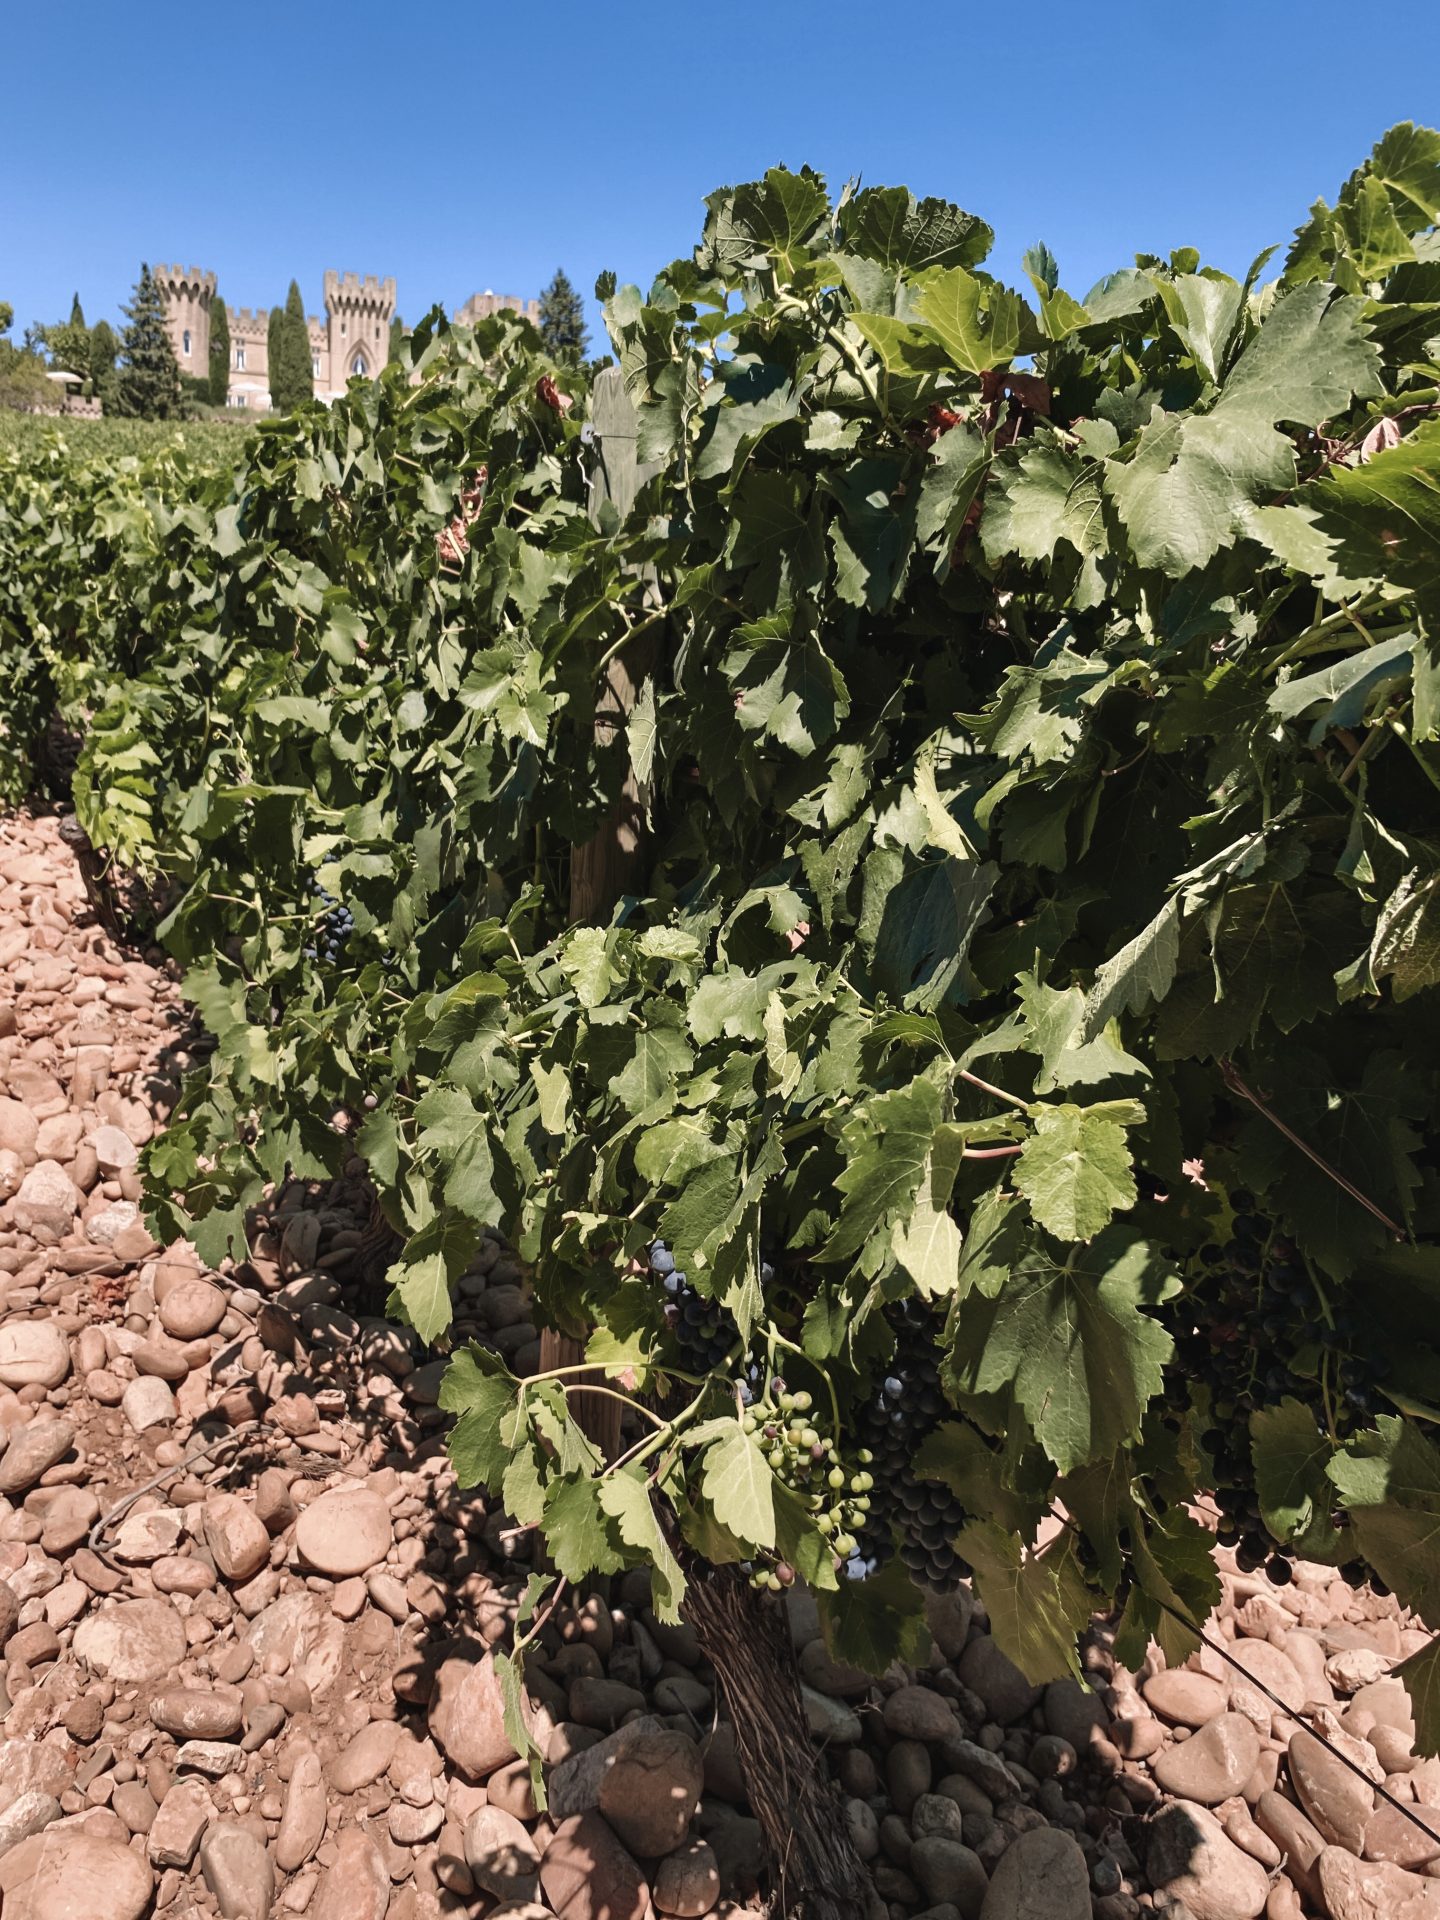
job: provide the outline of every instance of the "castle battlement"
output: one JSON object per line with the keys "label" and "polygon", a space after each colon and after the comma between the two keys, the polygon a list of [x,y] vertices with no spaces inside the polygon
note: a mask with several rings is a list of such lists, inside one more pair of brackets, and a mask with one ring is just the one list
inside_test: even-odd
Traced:
{"label": "castle battlement", "polygon": [[215,272],[191,265],[188,269],[178,265],[156,264],[151,269],[153,277],[165,288],[173,287],[197,293],[203,293],[213,297],[217,285]]}
{"label": "castle battlement", "polygon": [[396,295],[396,283],[393,277],[381,280],[375,276],[361,277],[353,273],[340,274],[334,270],[326,270],[324,276],[324,293],[327,308],[338,306],[367,309],[382,307],[393,309]]}
{"label": "castle battlement", "polygon": [[228,311],[229,324],[232,338],[238,334],[263,335],[267,332],[269,321],[269,309],[257,309],[241,308]]}

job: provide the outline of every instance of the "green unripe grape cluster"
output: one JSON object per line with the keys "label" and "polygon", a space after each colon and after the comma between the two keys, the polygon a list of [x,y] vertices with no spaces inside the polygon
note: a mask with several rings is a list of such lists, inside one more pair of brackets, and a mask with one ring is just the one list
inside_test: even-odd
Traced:
{"label": "green unripe grape cluster", "polygon": [[[775,1477],[801,1500],[840,1564],[856,1551],[857,1539],[870,1511],[874,1479],[869,1470],[873,1455],[862,1447],[847,1463],[807,1390],[791,1391],[783,1379],[775,1376],[742,1416],[745,1431],[758,1437]],[[756,1565],[750,1576],[754,1587],[778,1593],[793,1583],[795,1571],[784,1561],[771,1565]]]}

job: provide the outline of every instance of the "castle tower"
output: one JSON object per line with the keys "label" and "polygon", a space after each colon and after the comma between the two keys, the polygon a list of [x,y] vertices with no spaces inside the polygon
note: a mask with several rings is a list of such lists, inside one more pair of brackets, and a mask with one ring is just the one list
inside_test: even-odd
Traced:
{"label": "castle tower", "polygon": [[177,264],[155,266],[153,274],[164,301],[167,327],[181,372],[201,379],[208,378],[212,303],[216,289],[216,277],[213,272],[195,267],[183,268]]}
{"label": "castle tower", "polygon": [[327,320],[329,394],[342,394],[349,379],[356,377],[374,378],[384,366],[389,356],[389,327],[395,310],[396,282],[392,277],[383,280],[326,270],[324,276],[324,298]]}
{"label": "castle tower", "polygon": [[454,316],[456,323],[472,327],[480,321],[502,311],[515,312],[538,326],[540,315],[539,299],[528,299],[508,294],[497,294],[487,289],[472,294]]}

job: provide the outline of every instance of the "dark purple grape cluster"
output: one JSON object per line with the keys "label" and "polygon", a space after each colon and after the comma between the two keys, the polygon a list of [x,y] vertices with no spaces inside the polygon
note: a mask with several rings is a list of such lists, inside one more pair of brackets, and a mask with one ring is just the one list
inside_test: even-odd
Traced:
{"label": "dark purple grape cluster", "polygon": [[1192,1263],[1188,1287],[1171,1308],[1176,1357],[1168,1384],[1173,1401],[1188,1398],[1196,1386],[1209,1391],[1201,1402],[1210,1421],[1199,1437],[1213,1465],[1213,1496],[1220,1513],[1219,1542],[1235,1550],[1237,1567],[1248,1573],[1262,1568],[1279,1585],[1290,1581],[1292,1554],[1266,1527],[1256,1491],[1250,1415],[1291,1396],[1314,1409],[1318,1432],[1328,1423],[1342,1438],[1377,1408],[1375,1389],[1389,1371],[1383,1357],[1369,1351],[1360,1319],[1342,1306],[1336,1311],[1323,1299],[1293,1241],[1257,1208],[1254,1194],[1241,1189],[1231,1193],[1232,1220],[1229,1238],[1203,1246]]}
{"label": "dark purple grape cluster", "polygon": [[354,928],[353,914],[324,889],[317,880],[312,879],[310,892],[320,909],[312,941],[302,949],[307,959],[318,960],[327,965],[337,965],[341,960]]}
{"label": "dark purple grape cluster", "polygon": [[[665,1296],[664,1317],[678,1348],[681,1370],[698,1374],[708,1373],[723,1365],[734,1353],[740,1337],[732,1316],[717,1301],[706,1298],[690,1285],[686,1274],[676,1268],[674,1254],[665,1242],[659,1239],[650,1246],[648,1258],[650,1271],[659,1281]],[[758,1369],[752,1369],[751,1389],[758,1379]]]}
{"label": "dark purple grape cluster", "polygon": [[867,1579],[896,1552],[916,1581],[945,1592],[971,1571],[954,1547],[954,1537],[968,1517],[958,1498],[942,1482],[917,1479],[910,1466],[920,1446],[949,1411],[940,1383],[939,1318],[912,1298],[886,1310],[897,1343],[887,1371],[863,1407],[856,1424],[861,1458],[870,1468],[878,1494],[871,1516],[845,1569],[850,1579]]}

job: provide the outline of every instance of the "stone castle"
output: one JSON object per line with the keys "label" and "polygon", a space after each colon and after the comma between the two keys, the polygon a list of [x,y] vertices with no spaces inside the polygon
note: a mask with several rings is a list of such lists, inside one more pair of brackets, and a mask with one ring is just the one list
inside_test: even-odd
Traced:
{"label": "stone castle", "polygon": [[[396,280],[324,271],[325,317],[307,316],[315,397],[327,401],[340,396],[351,378],[374,378],[389,358],[390,326],[395,312]],[[182,373],[208,378],[211,337],[211,312],[217,289],[216,274],[205,269],[161,265],[152,270],[164,300],[168,329]],[[268,309],[226,308],[231,341],[228,400],[231,407],[263,411],[271,407],[268,373]],[[488,292],[473,294],[453,316],[457,323],[470,325],[501,310],[513,310],[538,323],[539,302]]]}

